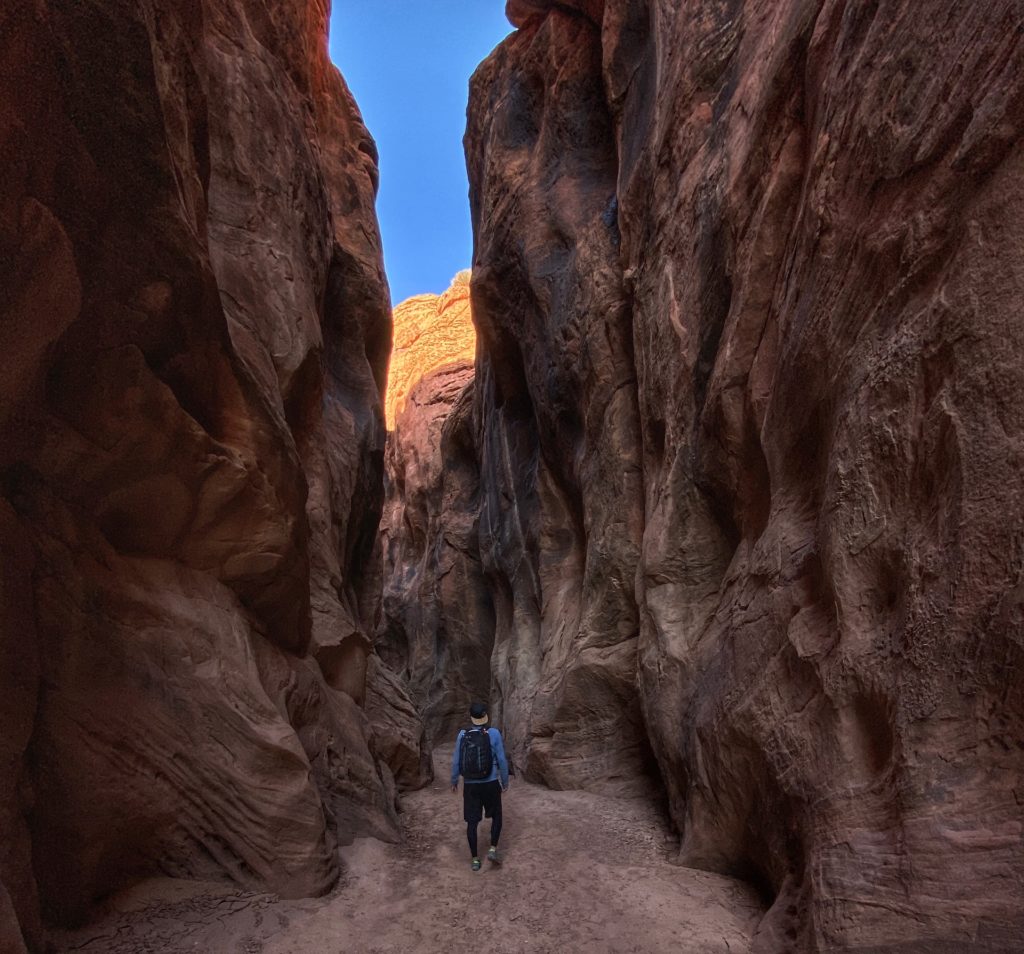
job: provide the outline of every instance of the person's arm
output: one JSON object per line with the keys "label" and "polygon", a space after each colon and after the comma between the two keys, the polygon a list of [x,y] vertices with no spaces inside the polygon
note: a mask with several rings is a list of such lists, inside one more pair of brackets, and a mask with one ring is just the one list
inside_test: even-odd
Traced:
{"label": "person's arm", "polygon": [[464,730],[460,730],[456,742],[454,750],[451,771],[451,785],[453,790],[457,789],[460,772],[460,757],[462,740],[464,735]]}
{"label": "person's arm", "polygon": [[499,730],[493,729],[494,736],[493,740],[495,754],[497,761],[501,786],[502,790],[507,790],[509,783],[509,769],[501,734]]}

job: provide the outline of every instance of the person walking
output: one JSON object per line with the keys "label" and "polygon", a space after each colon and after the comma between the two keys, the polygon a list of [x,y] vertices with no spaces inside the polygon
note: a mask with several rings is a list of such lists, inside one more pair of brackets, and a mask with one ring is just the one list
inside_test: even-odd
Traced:
{"label": "person walking", "polygon": [[502,826],[502,793],[507,791],[509,786],[509,769],[500,730],[487,726],[489,718],[487,705],[475,701],[470,708],[471,727],[460,731],[457,738],[452,760],[451,779],[452,791],[457,793],[460,774],[463,779],[463,803],[472,870],[479,871],[482,865],[478,852],[477,828],[484,813],[491,821],[488,860],[494,864],[501,864],[497,849]]}

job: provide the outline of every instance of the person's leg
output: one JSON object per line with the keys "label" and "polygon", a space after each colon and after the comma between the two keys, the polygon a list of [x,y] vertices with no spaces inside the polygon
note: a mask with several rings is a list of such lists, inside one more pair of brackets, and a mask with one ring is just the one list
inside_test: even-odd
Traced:
{"label": "person's leg", "polygon": [[480,798],[480,792],[477,784],[464,784],[464,819],[467,825],[467,840],[475,866],[479,866],[478,855],[478,841],[477,834],[478,826],[482,816],[483,804]]}
{"label": "person's leg", "polygon": [[497,848],[502,828],[502,809],[500,784],[495,781],[496,790],[493,801],[489,807],[488,812],[491,817],[490,840],[490,846]]}

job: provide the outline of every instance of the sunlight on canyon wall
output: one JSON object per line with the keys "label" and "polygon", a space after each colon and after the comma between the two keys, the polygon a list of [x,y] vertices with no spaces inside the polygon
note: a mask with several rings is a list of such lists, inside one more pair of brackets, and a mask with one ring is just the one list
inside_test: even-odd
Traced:
{"label": "sunlight on canyon wall", "polygon": [[394,345],[389,372],[385,405],[387,428],[392,431],[412,388],[425,376],[446,365],[462,361],[472,361],[475,354],[476,338],[471,316],[469,293],[470,270],[458,272],[447,290],[440,295],[426,294],[414,296],[400,303],[394,310]]}

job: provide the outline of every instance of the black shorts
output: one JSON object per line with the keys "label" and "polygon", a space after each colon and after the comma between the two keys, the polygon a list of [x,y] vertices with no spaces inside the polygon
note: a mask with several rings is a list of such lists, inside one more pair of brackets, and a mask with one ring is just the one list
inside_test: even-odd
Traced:
{"label": "black shorts", "polygon": [[464,804],[464,820],[469,824],[475,824],[480,822],[482,815],[492,819],[501,816],[501,786],[498,780],[487,782],[464,782],[463,786]]}

